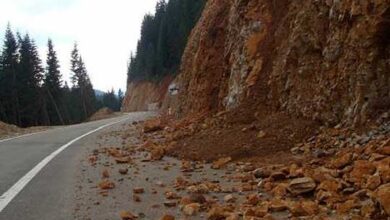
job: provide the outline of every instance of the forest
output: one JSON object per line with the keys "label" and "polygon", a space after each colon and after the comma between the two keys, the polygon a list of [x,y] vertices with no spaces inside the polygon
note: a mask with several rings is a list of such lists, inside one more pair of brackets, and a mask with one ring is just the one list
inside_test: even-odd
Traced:
{"label": "forest", "polygon": [[39,56],[37,46],[35,42],[28,34],[22,35],[19,33],[14,34],[9,24],[4,37],[3,47],[0,52],[0,121],[24,127],[48,125],[61,125],[78,123],[86,120],[99,108],[106,106],[118,111],[120,108],[120,100],[124,93],[120,91],[119,97],[115,94],[113,90],[104,94],[100,97],[96,97],[95,92],[83,60],[76,43],[75,44],[70,57],[71,61],[70,73],[71,72],[70,87],[61,74],[59,61],[52,40],[48,39],[46,63],[44,67],[43,62]]}
{"label": "forest", "polygon": [[145,15],[141,28],[141,36],[137,46],[137,50],[135,54],[131,54],[128,69],[128,82],[147,80],[150,81],[159,81],[168,74],[175,75],[179,67],[182,55],[190,33],[200,16],[206,1],[204,0],[169,0],[169,2],[161,0],[156,4],[156,10],[154,15],[150,14]]}

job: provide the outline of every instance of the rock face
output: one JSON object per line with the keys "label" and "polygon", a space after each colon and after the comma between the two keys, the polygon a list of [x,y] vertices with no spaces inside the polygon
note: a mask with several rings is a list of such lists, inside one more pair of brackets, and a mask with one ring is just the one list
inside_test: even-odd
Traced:
{"label": "rock face", "polygon": [[167,77],[158,84],[151,82],[144,81],[138,82],[133,82],[129,84],[127,90],[122,106],[122,111],[127,112],[139,111],[154,110],[158,110],[158,109],[163,101],[170,83],[173,79],[171,77]]}
{"label": "rock face", "polygon": [[390,108],[389,46],[390,32],[390,15],[389,0],[347,1],[324,0],[316,1],[306,0],[302,1],[240,0],[209,0],[201,18],[191,35],[183,57],[180,72],[175,81],[180,88],[177,105],[171,106],[178,115],[208,111],[220,111],[233,108],[248,102],[252,105],[267,106],[287,112],[293,116],[300,116],[330,124],[345,122],[352,124],[364,123],[368,118],[378,116]]}

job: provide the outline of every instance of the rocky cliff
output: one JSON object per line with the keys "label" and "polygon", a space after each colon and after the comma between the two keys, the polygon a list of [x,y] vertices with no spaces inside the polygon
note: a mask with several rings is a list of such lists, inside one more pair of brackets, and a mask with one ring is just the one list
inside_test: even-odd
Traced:
{"label": "rocky cliff", "polygon": [[164,98],[169,85],[172,80],[172,77],[167,77],[159,83],[151,82],[147,81],[133,82],[129,84],[127,90],[126,95],[124,99],[122,107],[122,111],[128,112],[139,111],[155,110],[156,107],[159,108]]}
{"label": "rocky cliff", "polygon": [[335,1],[329,0],[276,1],[268,0],[208,0],[202,17],[193,31],[182,60],[181,71],[176,81],[180,89],[177,105],[171,107],[180,115],[208,111],[220,111],[234,109],[244,104],[286,112],[292,116],[299,116],[331,125],[343,122],[347,124],[361,124],[390,110],[390,49],[389,45],[390,33],[390,0]]}

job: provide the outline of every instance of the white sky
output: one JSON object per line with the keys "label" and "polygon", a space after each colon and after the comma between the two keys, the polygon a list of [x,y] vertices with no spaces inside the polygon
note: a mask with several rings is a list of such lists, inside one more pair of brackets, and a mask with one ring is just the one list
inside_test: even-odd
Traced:
{"label": "white sky", "polygon": [[43,63],[45,64],[47,38],[52,39],[60,61],[61,71],[65,80],[69,81],[70,55],[74,42],[77,41],[80,52],[83,58],[95,89],[106,91],[112,88],[125,90],[127,77],[126,73],[128,60],[131,52],[136,50],[136,45],[139,38],[141,24],[144,14],[149,12],[153,13],[157,0],[0,0],[0,44],[2,48],[5,28],[9,21],[14,32],[18,31],[23,34],[28,32],[38,45]]}

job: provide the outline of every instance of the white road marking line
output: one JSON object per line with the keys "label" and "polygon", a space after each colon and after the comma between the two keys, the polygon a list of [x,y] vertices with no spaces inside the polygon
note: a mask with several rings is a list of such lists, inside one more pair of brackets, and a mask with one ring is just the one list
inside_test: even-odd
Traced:
{"label": "white road marking line", "polygon": [[114,122],[101,126],[98,128],[82,135],[74,139],[66,144],[62,146],[58,149],[45,158],[17,182],[7,191],[2,195],[0,197],[0,213],[4,210],[9,203],[15,198],[32,179],[54,158],[63,151],[77,141],[85,137],[102,129],[127,120],[129,118],[126,118],[119,121]]}
{"label": "white road marking line", "polygon": [[37,134],[43,133],[47,131],[46,129],[45,131],[43,131],[32,133],[22,135],[18,136],[5,139],[1,139],[0,142],[0,143],[8,141],[17,139],[30,136]]}

